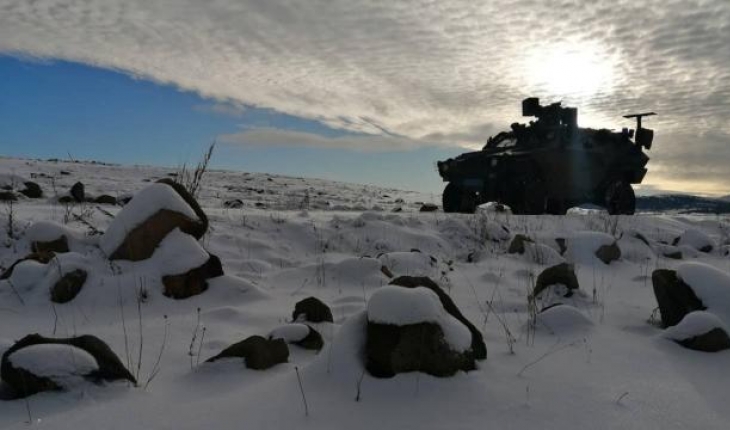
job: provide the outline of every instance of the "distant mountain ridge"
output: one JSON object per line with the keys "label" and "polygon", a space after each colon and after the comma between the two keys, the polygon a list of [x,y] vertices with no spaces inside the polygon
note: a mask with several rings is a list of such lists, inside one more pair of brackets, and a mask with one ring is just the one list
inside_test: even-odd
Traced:
{"label": "distant mountain ridge", "polygon": [[730,213],[730,195],[718,198],[713,198],[679,194],[669,194],[667,195],[637,196],[636,203],[637,212],[665,212],[688,213],[701,213],[710,214],[714,213],[721,214]]}

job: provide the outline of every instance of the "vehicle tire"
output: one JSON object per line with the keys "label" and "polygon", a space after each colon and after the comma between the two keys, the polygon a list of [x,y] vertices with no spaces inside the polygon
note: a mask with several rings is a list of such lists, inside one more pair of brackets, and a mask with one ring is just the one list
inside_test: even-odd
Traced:
{"label": "vehicle tire", "polygon": [[442,198],[442,205],[444,212],[451,213],[457,212],[466,213],[473,213],[476,209],[476,197],[475,193],[465,190],[457,184],[453,183],[448,183],[444,190]]}
{"label": "vehicle tire", "polygon": [[636,200],[634,191],[630,184],[624,181],[617,181],[612,183],[606,188],[604,200],[605,207],[611,215],[633,215],[635,212],[635,208]]}
{"label": "vehicle tire", "polygon": [[523,191],[523,203],[521,213],[527,215],[537,215],[546,213],[547,197],[543,181],[538,178],[530,178],[529,180],[525,181]]}

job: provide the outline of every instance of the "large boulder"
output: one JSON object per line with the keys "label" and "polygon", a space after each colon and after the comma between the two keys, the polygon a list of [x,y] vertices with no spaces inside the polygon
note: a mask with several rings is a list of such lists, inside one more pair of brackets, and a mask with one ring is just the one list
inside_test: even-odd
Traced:
{"label": "large boulder", "polygon": [[487,350],[481,334],[477,328],[467,319],[463,315],[451,298],[438,284],[428,277],[405,276],[401,276],[389,282],[392,285],[409,288],[425,287],[433,291],[438,297],[443,307],[449,315],[455,318],[467,327],[471,334],[471,349],[476,359],[481,360],[487,358]]}
{"label": "large boulder", "polygon": [[367,306],[367,326],[365,352],[366,360],[366,368],[370,374],[376,377],[391,377],[399,373],[419,371],[440,377],[450,376],[459,371],[468,371],[476,368],[476,353],[472,347],[472,334],[467,326],[446,311],[438,295],[433,289],[421,286],[410,288],[391,285],[380,288],[371,296]]}
{"label": "large boulder", "polygon": [[225,358],[243,358],[247,368],[258,370],[264,370],[280,363],[284,363],[288,361],[289,351],[286,343],[282,338],[272,339],[266,339],[261,336],[255,335],[247,338],[226,348],[219,354],[207,360],[207,362],[213,362]]}
{"label": "large boulder", "polygon": [[574,290],[578,290],[579,286],[577,278],[575,274],[573,264],[561,263],[547,268],[541,272],[538,276],[532,295],[536,297],[545,289],[553,285],[563,285],[568,289],[564,297],[568,297],[572,296]]}
{"label": "large boulder", "polygon": [[[37,334],[31,334],[21,339],[4,352],[0,364],[0,372],[3,382],[10,386],[17,397],[24,397],[44,391],[65,389],[64,384],[69,376],[75,376],[94,381],[127,380],[136,384],[136,380],[106,343],[94,336],[87,335],[70,338],[47,338]],[[59,354],[59,346],[68,346],[62,352],[71,354],[73,361],[69,363],[64,363],[65,354]]]}
{"label": "large boulder", "polygon": [[168,180],[162,180],[157,183],[148,186],[139,192],[118,214],[100,240],[100,246],[110,259],[121,259],[137,261],[149,258],[163,239],[176,227],[199,240],[208,229],[208,218],[193,197],[180,185]]}
{"label": "large boulder", "polygon": [[326,322],[333,322],[333,316],[329,307],[320,300],[315,297],[308,297],[296,303],[292,316],[292,321],[306,321],[315,323]]}
{"label": "large boulder", "polygon": [[678,265],[675,271],[665,270],[658,270],[654,272],[653,277],[654,290],[662,315],[663,326],[671,326],[680,321],[687,313],[698,310],[706,310],[716,315],[726,324],[730,324],[730,275],[724,271],[712,266],[698,262],[686,262]]}
{"label": "large boulder", "polygon": [[673,270],[663,269],[657,269],[652,274],[653,290],[658,304],[661,316],[662,327],[666,328],[677,324],[690,312],[707,309],[690,286],[685,283],[681,278],[677,276],[677,272]]}

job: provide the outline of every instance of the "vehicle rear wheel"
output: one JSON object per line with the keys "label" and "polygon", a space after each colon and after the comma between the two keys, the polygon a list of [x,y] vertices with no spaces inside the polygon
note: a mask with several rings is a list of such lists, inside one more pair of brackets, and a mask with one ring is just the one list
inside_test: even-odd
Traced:
{"label": "vehicle rear wheel", "polygon": [[624,181],[616,181],[606,188],[604,200],[605,205],[610,215],[633,215],[635,212],[635,208],[636,200],[634,191],[630,184]]}
{"label": "vehicle rear wheel", "polygon": [[476,193],[464,189],[456,183],[448,183],[444,190],[442,200],[443,208],[444,212],[449,212],[474,213],[476,209]]}
{"label": "vehicle rear wheel", "polygon": [[532,178],[524,183],[523,196],[523,202],[522,213],[528,215],[533,215],[544,214],[546,211],[547,197],[544,183],[538,178]]}

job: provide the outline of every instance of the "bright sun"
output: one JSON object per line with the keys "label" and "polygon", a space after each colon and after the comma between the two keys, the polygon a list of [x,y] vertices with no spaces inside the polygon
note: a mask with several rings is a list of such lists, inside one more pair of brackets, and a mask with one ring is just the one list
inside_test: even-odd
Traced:
{"label": "bright sun", "polygon": [[597,45],[585,44],[560,44],[562,45],[544,46],[537,48],[527,57],[526,72],[528,88],[552,95],[562,97],[570,96],[580,98],[592,96],[600,92],[610,91],[614,82],[614,60]]}

